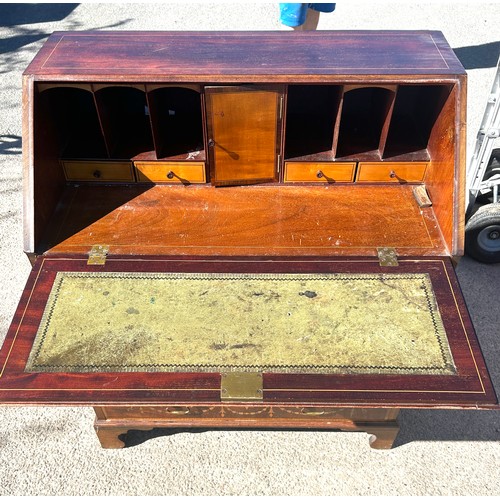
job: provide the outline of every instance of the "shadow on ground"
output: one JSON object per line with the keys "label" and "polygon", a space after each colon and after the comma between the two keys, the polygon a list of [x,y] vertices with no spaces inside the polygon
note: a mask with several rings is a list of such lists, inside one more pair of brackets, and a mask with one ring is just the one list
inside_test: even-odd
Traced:
{"label": "shadow on ground", "polygon": [[[54,28],[47,30],[40,26],[35,27],[30,25],[39,25],[45,23],[61,23],[60,31],[81,29],[80,23],[75,19],[69,20],[65,19],[81,4],[76,3],[66,4],[62,3],[46,4],[21,4],[0,4],[0,27],[10,28],[12,35],[0,38],[0,54],[9,54],[13,57],[17,51],[33,43],[46,38],[50,35]],[[130,22],[130,19],[126,19],[104,26],[89,27],[88,29],[104,29],[117,28]],[[99,4],[95,4],[95,8],[99,9]],[[1,74],[7,71],[0,71]],[[11,68],[11,64],[7,65]],[[13,61],[7,61],[9,63]]]}
{"label": "shadow on ground", "polygon": [[[487,410],[402,410],[398,419],[400,430],[392,449],[411,443],[439,441],[460,442],[484,442],[488,441],[495,442],[500,441],[500,412]],[[148,431],[132,430],[121,437],[127,447],[136,446],[154,438],[171,436],[181,432],[202,433],[223,429],[197,428],[179,428],[170,429],[164,428],[156,428]],[[297,429],[292,432],[337,432],[334,430],[311,430]],[[265,431],[272,432],[272,430],[261,428],[255,429],[228,429],[248,432],[257,431]],[[367,433],[366,445],[369,446]]]}
{"label": "shadow on ground", "polygon": [[8,3],[4,4],[0,4],[0,26],[9,27],[19,25],[35,24],[47,22],[54,22],[63,20],[80,4],[76,3],[51,3],[37,4],[15,3]]}
{"label": "shadow on ground", "polygon": [[485,68],[491,68],[496,66],[500,53],[500,41],[493,42],[475,46],[470,46],[453,49],[456,55],[466,70]]}

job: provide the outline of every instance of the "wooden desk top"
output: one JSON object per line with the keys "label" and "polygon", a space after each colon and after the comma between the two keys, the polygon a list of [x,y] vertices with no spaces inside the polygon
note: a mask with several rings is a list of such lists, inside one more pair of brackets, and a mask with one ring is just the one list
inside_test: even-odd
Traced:
{"label": "wooden desk top", "polygon": [[73,81],[95,79],[106,81],[122,76],[129,81],[138,81],[147,77],[148,81],[191,81],[274,82],[301,81],[301,77],[309,80],[312,75],[323,81],[340,76],[351,79],[364,75],[377,75],[381,80],[398,75],[434,75],[451,76],[462,75],[466,72],[440,31],[379,31],[255,32],[118,32],[57,32],[53,34],[26,70],[25,74],[34,75],[39,80],[69,79]]}

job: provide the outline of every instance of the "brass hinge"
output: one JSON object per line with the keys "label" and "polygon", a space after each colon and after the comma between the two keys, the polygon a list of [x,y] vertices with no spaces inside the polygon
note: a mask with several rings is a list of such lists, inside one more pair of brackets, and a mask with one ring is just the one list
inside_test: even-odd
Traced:
{"label": "brass hinge", "polygon": [[382,248],[377,248],[377,252],[380,266],[394,267],[400,265],[398,264],[397,255],[395,249],[390,247],[380,247]]}
{"label": "brass hinge", "polygon": [[263,397],[263,378],[261,373],[239,372],[221,373],[221,401],[262,401]]}
{"label": "brass hinge", "polygon": [[104,265],[106,260],[107,255],[109,251],[109,245],[93,245],[89,253],[89,256],[87,261],[87,265]]}

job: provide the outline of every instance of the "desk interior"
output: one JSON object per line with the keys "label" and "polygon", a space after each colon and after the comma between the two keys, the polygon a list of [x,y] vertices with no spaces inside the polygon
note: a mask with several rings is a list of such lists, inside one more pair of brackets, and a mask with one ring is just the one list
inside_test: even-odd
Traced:
{"label": "desk interior", "polygon": [[216,188],[201,186],[133,185],[81,185],[67,185],[38,250],[50,253],[88,253],[92,245],[110,245],[110,254],[125,255],[317,256],[356,256],[375,255],[378,247],[393,247],[400,255],[417,256],[449,255],[432,207],[421,208],[415,199],[412,185],[395,185],[275,186],[271,185]]}

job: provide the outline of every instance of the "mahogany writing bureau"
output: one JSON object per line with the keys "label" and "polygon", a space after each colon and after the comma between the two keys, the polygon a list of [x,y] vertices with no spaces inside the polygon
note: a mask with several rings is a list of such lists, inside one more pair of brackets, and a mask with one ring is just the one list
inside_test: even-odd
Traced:
{"label": "mahogany writing bureau", "polygon": [[103,447],[121,447],[126,430],[158,427],[291,428],[358,430],[372,434],[372,447],[391,447],[397,432],[396,416],[400,408],[493,408],[498,403],[451,262],[463,253],[464,218],[466,73],[440,32],[416,32],[107,32],[53,33],[25,72],[23,85],[24,247],[34,266],[0,355],[0,399],[4,404],[87,405],[95,407],[97,433]]}

